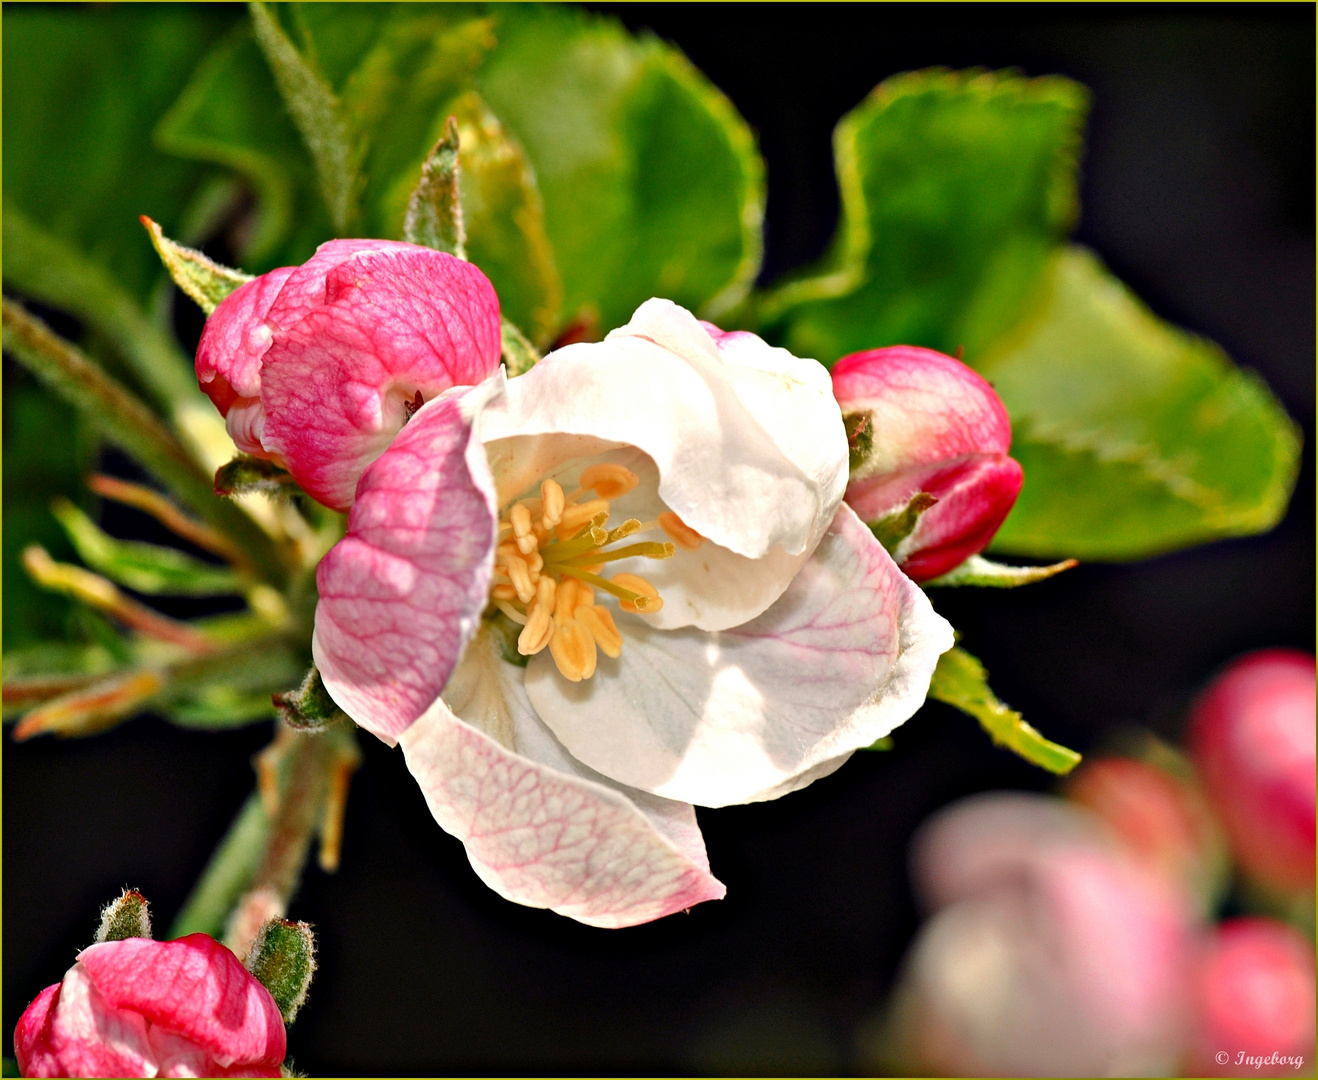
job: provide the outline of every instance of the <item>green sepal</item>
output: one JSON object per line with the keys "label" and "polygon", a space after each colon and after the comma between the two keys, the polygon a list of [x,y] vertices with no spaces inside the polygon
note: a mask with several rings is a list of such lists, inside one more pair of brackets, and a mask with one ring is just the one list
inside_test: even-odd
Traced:
{"label": "green sepal", "polygon": [[95,939],[96,943],[134,938],[152,938],[152,928],[148,900],[137,890],[125,889],[119,897],[105,906],[101,913],[101,918]]}
{"label": "green sepal", "polygon": [[274,1000],[286,1024],[291,1023],[304,1002],[316,968],[315,940],[309,923],[272,919],[263,925],[249,952],[245,965],[250,973],[264,986]]}
{"label": "green sepal", "polygon": [[240,454],[217,470],[214,479],[214,493],[219,496],[226,497],[258,493],[274,498],[289,498],[297,494],[300,490],[290,473],[270,460],[244,454]]}
{"label": "green sepal", "polygon": [[1010,750],[1031,763],[1059,775],[1066,775],[1081,761],[1081,754],[1046,739],[1017,713],[1001,702],[988,686],[986,669],[977,658],[959,647],[955,647],[940,657],[929,687],[928,697],[950,705],[976,718],[995,744]]}
{"label": "green sepal", "polygon": [[460,139],[456,117],[448,116],[444,137],[437,142],[423,164],[420,179],[409,198],[404,218],[403,237],[405,241],[442,251],[461,259],[466,259],[465,239],[466,235],[459,191],[459,157]]}
{"label": "green sepal", "polygon": [[313,665],[307,672],[301,684],[297,690],[274,694],[271,699],[281,718],[289,727],[303,731],[319,731],[347,716],[328,694],[317,668]]}
{"label": "green sepal", "polygon": [[505,318],[501,318],[501,327],[502,343],[501,347],[502,359],[508,376],[513,377],[523,374],[531,369],[541,358],[538,351],[517,326]]}
{"label": "green sepal", "polygon": [[209,315],[225,298],[242,285],[253,279],[252,275],[218,264],[200,252],[176,243],[165,236],[160,226],[144,214],[141,219],[154,247],[172,278],[181,290],[196,302]]}
{"label": "green sepal", "polygon": [[1012,588],[1045,580],[1078,565],[1077,560],[1070,559],[1044,566],[1013,566],[997,563],[977,555],[972,555],[963,562],[944,574],[923,583],[923,587],[970,586],[1001,588]]}
{"label": "green sepal", "polygon": [[928,492],[919,491],[914,494],[904,508],[893,512],[874,522],[867,524],[871,531],[888,552],[895,557],[898,547],[914,530],[921,516],[939,500]]}
{"label": "green sepal", "polygon": [[869,459],[873,448],[873,413],[869,411],[844,414],[843,418],[849,453],[849,472],[854,475]]}
{"label": "green sepal", "polygon": [[179,550],[139,541],[120,540],[105,533],[80,509],[67,499],[61,498],[53,502],[52,511],[84,563],[116,582],[140,593],[159,595],[211,596],[240,594],[244,591],[242,579],[233,570],[204,562]]}

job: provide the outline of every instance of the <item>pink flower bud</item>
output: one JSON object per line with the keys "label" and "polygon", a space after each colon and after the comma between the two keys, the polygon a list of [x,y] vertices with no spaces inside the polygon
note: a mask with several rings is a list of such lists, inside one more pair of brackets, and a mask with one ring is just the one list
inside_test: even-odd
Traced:
{"label": "pink flower bud", "polygon": [[286,1035],[279,1009],[268,992],[225,947],[203,933],[168,942],[132,938],[96,944],[82,951],[62,982],[46,988],[24,1012],[14,1032],[14,1045],[19,1068],[25,1077],[204,1076],[278,1076],[286,1051]]}
{"label": "pink flower bud", "polygon": [[920,582],[943,574],[986,547],[1014,504],[1024,478],[1019,464],[1007,455],[1012,435],[1007,412],[990,385],[964,364],[939,352],[911,346],[895,346],[850,354],[832,368],[833,390],[845,417],[852,448],[852,472],[845,500],[870,524],[904,509],[916,493],[924,491],[939,501],[922,514],[912,533],[897,547],[896,558],[907,575]]}
{"label": "pink flower bud", "polygon": [[1313,656],[1296,651],[1278,649],[1256,652],[1233,663],[1209,685],[1192,707],[1188,737],[1190,749],[1225,825],[1236,857],[1248,872],[1267,886],[1286,891],[1313,891],[1315,858],[1315,665]]}
{"label": "pink flower bud", "polygon": [[499,306],[492,285],[475,266],[443,253],[414,245],[382,240],[335,240],[322,245],[305,265],[274,270],[236,289],[211,315],[197,349],[196,368],[199,383],[225,418],[230,435],[241,451],[282,462],[310,495],[338,510],[351,506],[360,474],[384,449],[418,406],[454,385],[475,385],[496,371],[501,349]]}
{"label": "pink flower bud", "polygon": [[1201,1029],[1186,1075],[1229,1076],[1256,1075],[1300,1075],[1311,1068],[1315,1041],[1315,968],[1312,946],[1296,930],[1268,918],[1236,918],[1221,924],[1208,948],[1198,982],[1200,988]]}

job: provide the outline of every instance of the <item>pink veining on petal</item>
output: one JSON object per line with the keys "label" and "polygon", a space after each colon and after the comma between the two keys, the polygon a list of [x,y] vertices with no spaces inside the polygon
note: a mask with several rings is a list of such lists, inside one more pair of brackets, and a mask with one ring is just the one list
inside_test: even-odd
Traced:
{"label": "pink veining on petal", "polygon": [[312,651],[330,696],[357,722],[390,744],[426,709],[444,687],[486,604],[497,532],[497,506],[483,446],[475,436],[464,398],[493,392],[489,388],[452,390],[424,407],[397,436],[387,451],[363,473],[344,539],[329,552],[316,571],[319,592]]}
{"label": "pink veining on petal", "polygon": [[207,1051],[220,1066],[239,1064],[277,1069],[287,1052],[283,1020],[269,992],[244,968],[231,951],[205,934],[194,934],[169,943],[135,938],[92,945],[78,956],[99,993],[115,1009],[132,1012]]}
{"label": "pink veining on petal", "polygon": [[155,1073],[155,1065],[149,1042],[147,1021],[138,1014],[116,1008],[102,996],[81,964],[75,963],[60,983],[45,992],[55,991],[48,1000],[45,1022],[23,1049],[18,1048],[19,1036],[15,1035],[16,1049],[24,1076],[146,1076]]}
{"label": "pink veining on petal", "polygon": [[[323,280],[323,303],[305,312],[291,327],[281,325],[263,364],[261,396],[266,417],[262,437],[266,450],[278,454],[302,487],[316,499],[338,510],[350,507],[361,471],[380,455],[406,421],[416,394],[428,401],[452,386],[479,384],[498,368],[501,346],[498,300],[487,278],[472,265],[439,252],[406,244],[386,249],[361,251],[330,269]],[[282,320],[302,307],[283,307],[282,296],[271,317]],[[285,292],[297,285],[296,274]]]}
{"label": "pink veining on petal", "polygon": [[727,889],[709,873],[708,866],[677,849],[621,792],[540,764],[507,749],[456,717],[440,699],[401,738],[407,762],[440,826],[463,842],[474,869],[486,884],[510,900],[530,906],[547,908],[590,925],[613,928],[644,923],[725,895]]}
{"label": "pink veining on petal", "polygon": [[48,1066],[50,1032],[54,1011],[58,1003],[61,985],[57,983],[45,988],[23,1013],[14,1031],[13,1039],[15,1054],[21,1074],[26,1077],[34,1077],[55,1075]]}
{"label": "pink veining on petal", "polygon": [[205,324],[196,355],[195,368],[200,387],[210,397],[222,416],[227,416],[233,403],[240,399],[260,399],[261,361],[272,340],[272,334],[264,319],[287,280],[296,271],[296,267],[281,267],[244,284],[218,305]]}

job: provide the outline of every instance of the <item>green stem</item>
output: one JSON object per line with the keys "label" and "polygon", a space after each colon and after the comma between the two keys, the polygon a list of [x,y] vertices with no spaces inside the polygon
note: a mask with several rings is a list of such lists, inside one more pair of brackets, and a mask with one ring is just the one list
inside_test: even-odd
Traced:
{"label": "green stem", "polygon": [[46,325],[20,305],[6,298],[3,302],[3,339],[5,348],[65,401],[85,414],[108,439],[135,458],[203,518],[232,538],[250,555],[265,580],[283,585],[289,572],[274,543],[240,507],[213,495],[213,481],[178,439],[143,402],[110,376],[76,347],[54,334]]}
{"label": "green stem", "polygon": [[228,915],[250,882],[265,846],[270,826],[258,795],[253,793],[246,801],[169,931],[170,939],[198,932],[217,937],[221,935]]}

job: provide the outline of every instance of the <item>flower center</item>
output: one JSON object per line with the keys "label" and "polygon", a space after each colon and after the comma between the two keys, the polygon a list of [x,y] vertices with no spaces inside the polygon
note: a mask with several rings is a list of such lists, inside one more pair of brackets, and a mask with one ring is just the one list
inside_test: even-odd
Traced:
{"label": "flower center", "polygon": [[[616,599],[624,612],[656,614],[664,604],[654,584],[633,573],[615,573],[610,580],[602,576],[607,563],[637,557],[661,559],[672,557],[677,547],[694,551],[705,539],[669,510],[648,524],[631,517],[609,530],[610,502],[631,491],[639,481],[634,472],[617,464],[595,464],[581,472],[578,489],[567,494],[556,480],[544,479],[539,496],[514,502],[501,524],[490,597],[495,606],[523,628],[518,638],[518,652],[529,657],[547,648],[563,677],[575,682],[590,678],[596,670],[597,649],[614,659],[620,655],[623,641],[609,608],[595,602],[597,590]],[[658,528],[672,539],[618,544],[626,538]]]}

